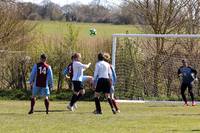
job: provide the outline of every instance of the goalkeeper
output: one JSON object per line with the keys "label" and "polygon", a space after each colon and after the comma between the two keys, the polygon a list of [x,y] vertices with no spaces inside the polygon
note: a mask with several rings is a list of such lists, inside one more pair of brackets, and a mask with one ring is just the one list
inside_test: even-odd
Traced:
{"label": "goalkeeper", "polygon": [[193,90],[193,83],[196,79],[197,81],[196,74],[197,76],[197,71],[189,66],[188,63],[189,62],[185,59],[183,60],[182,61],[182,65],[178,70],[178,75],[181,79],[181,84],[180,86],[181,90],[181,94],[186,106],[188,106],[187,97],[186,99],[185,92],[188,87],[188,90],[190,94],[192,102],[192,106],[195,106],[195,104]]}

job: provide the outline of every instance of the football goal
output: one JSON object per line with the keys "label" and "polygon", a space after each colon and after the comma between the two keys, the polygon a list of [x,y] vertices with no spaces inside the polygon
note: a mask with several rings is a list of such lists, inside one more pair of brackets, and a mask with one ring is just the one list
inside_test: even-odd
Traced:
{"label": "football goal", "polygon": [[[117,76],[117,83],[115,87],[116,91],[116,96],[121,99],[131,99],[136,100],[140,99],[157,98],[161,98],[161,100],[176,100],[180,99],[180,91],[179,87],[180,83],[177,73],[178,69],[182,64],[182,59],[186,59],[189,61],[189,65],[194,68],[199,72],[200,66],[200,35],[194,34],[113,34],[112,55],[112,64],[115,69]],[[194,88],[194,92],[196,96],[200,96],[200,83],[196,83]]]}

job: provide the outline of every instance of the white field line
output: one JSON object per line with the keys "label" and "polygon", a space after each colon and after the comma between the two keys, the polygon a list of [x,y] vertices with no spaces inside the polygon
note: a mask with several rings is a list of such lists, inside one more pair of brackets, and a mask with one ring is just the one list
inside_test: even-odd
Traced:
{"label": "white field line", "polygon": [[[116,102],[123,103],[156,103],[154,104],[159,103],[165,103],[168,104],[166,103],[173,104],[184,104],[184,102],[182,101],[155,101],[151,100],[153,101],[149,100],[116,100]],[[196,101],[197,104],[200,104],[200,102]],[[187,102],[190,104],[191,102],[192,101]]]}

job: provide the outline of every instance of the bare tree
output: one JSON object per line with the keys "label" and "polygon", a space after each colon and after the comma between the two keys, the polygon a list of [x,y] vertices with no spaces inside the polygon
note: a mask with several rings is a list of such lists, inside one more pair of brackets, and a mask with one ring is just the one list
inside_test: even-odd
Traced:
{"label": "bare tree", "polygon": [[[28,25],[25,20],[21,20],[21,11],[17,4],[14,0],[0,0],[0,48],[1,50],[0,55],[4,57],[0,60],[0,62],[2,71],[0,73],[1,80],[3,84],[7,84],[7,88],[11,87],[12,88],[20,88],[18,87],[26,88],[27,66],[27,62],[23,59],[24,55],[20,54],[16,57],[14,53],[19,53],[16,51],[24,50],[29,39],[28,35],[29,31],[31,31],[34,26],[31,26],[31,24]],[[15,50],[16,52],[9,54],[11,53],[7,51],[12,51],[10,50]]]}
{"label": "bare tree", "polygon": [[[149,33],[150,30],[152,32],[150,33],[158,34],[179,33],[183,30],[184,25],[186,21],[186,8],[190,0],[124,0],[127,2],[132,5],[133,8],[143,16],[145,21],[147,25],[144,30]],[[166,45],[168,46],[164,45],[165,43],[165,38],[155,38],[155,43],[150,47],[154,53],[153,56],[152,61],[153,67],[152,65],[153,77],[153,92],[154,96],[158,96],[159,92],[158,88],[159,80],[159,72],[164,63],[168,60],[173,53],[175,46],[175,44],[170,45],[172,46]],[[165,56],[168,58],[163,58],[163,56]]]}

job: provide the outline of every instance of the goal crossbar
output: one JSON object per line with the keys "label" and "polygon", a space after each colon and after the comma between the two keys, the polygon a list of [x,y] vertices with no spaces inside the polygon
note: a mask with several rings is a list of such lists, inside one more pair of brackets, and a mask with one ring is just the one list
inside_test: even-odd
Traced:
{"label": "goal crossbar", "polygon": [[161,38],[159,37],[163,38],[161,37],[168,38],[200,38],[200,34],[113,34],[112,37],[141,37],[156,38]]}

